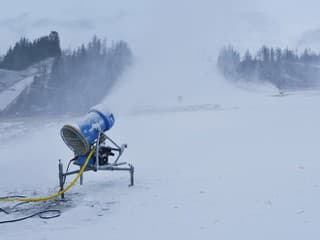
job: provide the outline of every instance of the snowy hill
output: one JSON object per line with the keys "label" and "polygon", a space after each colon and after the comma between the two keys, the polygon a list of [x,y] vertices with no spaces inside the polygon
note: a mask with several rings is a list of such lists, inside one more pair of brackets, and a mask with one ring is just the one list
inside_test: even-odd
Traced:
{"label": "snowy hill", "polygon": [[20,71],[12,71],[0,69],[0,85],[2,86],[0,89],[0,111],[3,110],[13,102],[21,93],[25,89],[32,84],[34,78],[39,72],[39,66],[45,65],[49,68],[51,68],[53,58],[45,60],[31,66],[24,70]]}
{"label": "snowy hill", "polygon": [[8,70],[0,69],[0,81],[1,91],[2,91],[8,88],[14,84],[22,78],[23,76],[17,72],[16,71],[12,71]]}
{"label": "snowy hill", "polygon": [[[102,104],[110,107],[116,114],[116,124],[108,134],[119,142],[128,143],[128,149],[123,158],[136,166],[136,186],[128,188],[128,175],[121,173],[85,173],[83,186],[77,186],[65,195],[68,201],[62,203],[50,202],[43,205],[29,205],[31,210],[52,207],[62,209],[61,218],[49,220],[34,218],[16,224],[0,226],[0,236],[4,239],[80,239],[97,238],[120,239],[281,239],[318,239],[320,187],[318,151],[319,126],[320,118],[318,102],[320,97],[319,91],[292,92],[282,95],[273,86],[236,86],[224,80],[216,71],[215,62],[219,49],[229,41],[244,50],[249,47],[255,48],[263,43],[294,46],[304,30],[316,27],[315,19],[319,19],[316,1],[300,2],[288,12],[288,1],[217,1],[114,1],[110,4],[103,1],[77,2],[78,10],[74,11],[75,0],[61,5],[34,1],[20,3],[30,14],[21,14],[12,4],[11,11],[16,17],[9,16],[5,24],[27,30],[28,34],[33,35],[58,25],[68,37],[63,44],[68,45],[92,36],[92,32],[104,33],[129,42],[136,55],[136,61],[132,70],[123,76],[123,81]],[[8,134],[9,138],[1,138],[0,183],[0,195],[21,194],[32,196],[42,196],[57,191],[58,175],[57,165],[60,158],[65,164],[72,154],[60,139],[59,132],[62,125],[75,120],[71,117],[44,119],[20,119],[16,122],[2,122],[0,132]],[[2,214],[3,219],[11,217]],[[17,213],[15,217],[24,215]]]}

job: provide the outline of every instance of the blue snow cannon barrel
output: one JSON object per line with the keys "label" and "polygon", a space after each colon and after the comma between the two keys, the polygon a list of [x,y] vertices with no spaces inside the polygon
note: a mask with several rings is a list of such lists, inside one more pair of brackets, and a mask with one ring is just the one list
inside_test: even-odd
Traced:
{"label": "blue snow cannon barrel", "polygon": [[98,138],[99,132],[103,132],[107,131],[113,127],[115,119],[112,113],[108,111],[103,112],[98,110],[93,109],[89,111],[87,115],[83,118],[79,120],[76,124],[68,125],[63,126],[61,130],[61,136],[63,140],[66,144],[77,156],[86,155],[90,151],[91,147]]}

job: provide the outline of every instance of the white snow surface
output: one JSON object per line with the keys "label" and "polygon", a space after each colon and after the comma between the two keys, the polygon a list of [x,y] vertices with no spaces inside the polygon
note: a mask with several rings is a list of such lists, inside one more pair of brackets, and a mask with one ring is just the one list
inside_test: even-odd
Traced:
{"label": "white snow surface", "polygon": [[0,111],[3,110],[19,96],[22,92],[24,90],[32,84],[34,80],[34,76],[38,73],[41,65],[46,65],[49,69],[50,73],[52,64],[54,58],[48,58],[27,68],[23,70],[19,71],[8,70],[0,69],[0,83],[3,87],[0,88]]}
{"label": "white snow surface", "polygon": [[18,82],[8,89],[0,93],[0,110],[2,110],[6,108],[12,101],[18,97],[23,90],[27,87],[30,86],[34,79],[34,76],[30,76],[25,78],[24,78]]}
{"label": "white snow surface", "polygon": [[[295,46],[303,32],[317,27],[314,20],[318,15],[315,7],[316,1],[296,1],[293,10],[281,16],[288,2],[234,1],[144,1],[88,1],[79,3],[78,11],[74,11],[74,1],[64,2],[63,7],[55,2],[49,13],[45,13],[42,1],[32,0],[23,4],[29,12],[19,17],[25,20],[20,30],[31,35],[56,27],[69,35],[62,42],[66,45],[91,37],[92,32],[102,33],[106,28],[111,38],[127,40],[135,53],[135,64],[123,77],[123,81],[102,104],[115,112],[116,124],[108,133],[116,142],[129,144],[122,159],[135,165],[135,187],[128,188],[129,178],[127,173],[104,172],[86,173],[83,186],[78,185],[65,195],[68,201],[57,206],[49,202],[50,207],[61,207],[62,217],[49,220],[34,218],[14,224],[0,225],[0,239],[86,239],[90,238],[125,239],[318,239],[319,233],[320,171],[318,142],[320,134],[319,91],[290,92],[283,96],[272,86],[234,85],[222,79],[215,69],[215,60],[220,47],[226,43],[234,43],[242,49],[249,47],[255,48],[265,43],[283,46]],[[1,123],[0,195],[23,194],[30,196],[43,196],[58,190],[58,159],[62,159],[65,165],[72,154],[58,135],[63,124],[77,120],[67,116],[59,119],[31,119],[7,120]],[[95,27],[85,29],[75,27],[78,19],[69,19],[70,14]],[[17,26],[15,19],[8,18],[5,23]],[[10,217],[2,214],[3,219],[22,216],[17,213]],[[40,11],[31,12],[32,6]],[[88,20],[88,12],[94,14]],[[34,210],[42,206],[35,205]],[[296,19],[298,12],[301,19]]]}
{"label": "white snow surface", "polygon": [[[235,108],[223,109],[208,111],[175,112],[117,116],[116,126],[110,131],[110,135],[120,142],[127,142],[129,147],[123,158],[136,166],[136,186],[128,188],[129,176],[125,173],[85,173],[85,185],[75,187],[65,196],[72,201],[73,207],[64,209],[61,218],[43,221],[37,218],[14,224],[0,226],[0,232],[4,239],[58,239],[99,237],[103,236],[112,239],[123,239],[129,237],[133,239],[236,239],[317,239],[318,234],[320,187],[318,154],[319,150],[318,143],[320,132],[318,126],[320,119],[316,103],[320,97],[318,92],[295,94],[284,97],[260,96],[248,94],[245,100],[241,98],[234,102]],[[60,121],[53,121],[59,123],[54,123],[28,134],[23,135],[13,143],[1,145],[1,154],[7,157],[1,160],[1,186],[0,191],[3,195],[11,193],[46,195],[57,183],[57,160],[62,157],[65,163],[70,153],[59,137]]]}

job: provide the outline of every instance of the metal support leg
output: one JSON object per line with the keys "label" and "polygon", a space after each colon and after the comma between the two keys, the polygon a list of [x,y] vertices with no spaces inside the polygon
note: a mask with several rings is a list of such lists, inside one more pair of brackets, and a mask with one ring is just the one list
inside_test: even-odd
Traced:
{"label": "metal support leg", "polygon": [[[60,190],[61,192],[64,188],[64,182],[63,169],[63,165],[60,159],[59,158],[59,163],[58,167],[59,171],[59,182]],[[64,199],[64,194],[62,194],[61,197],[61,199]]]}
{"label": "metal support leg", "polygon": [[[83,174],[80,175],[80,185],[83,185],[83,177],[84,171]],[[81,167],[80,168],[81,170]]]}
{"label": "metal support leg", "polygon": [[130,186],[129,184],[130,188],[132,186],[134,186],[134,166],[132,165],[130,165]]}

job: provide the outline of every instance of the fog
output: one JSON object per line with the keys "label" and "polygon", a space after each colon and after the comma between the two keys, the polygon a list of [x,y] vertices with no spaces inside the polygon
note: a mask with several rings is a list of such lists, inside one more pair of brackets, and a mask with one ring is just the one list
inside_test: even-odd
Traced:
{"label": "fog", "polygon": [[83,42],[87,42],[94,34],[113,40],[126,40],[132,48],[136,60],[130,71],[126,72],[112,94],[105,99],[106,104],[111,104],[117,108],[125,108],[131,106],[152,103],[160,104],[169,101],[175,101],[178,96],[183,96],[186,101],[198,99],[210,95],[227,97],[225,93],[233,87],[222,81],[215,68],[217,54],[222,46],[231,44],[243,51],[249,48],[254,50],[265,44],[282,47],[300,48],[313,47],[316,51],[320,46],[318,42],[318,1],[284,1],[280,3],[274,0],[266,2],[249,0],[241,1],[232,0],[222,1],[148,1],[144,0],[134,1],[105,1],[101,0],[85,1],[57,1],[47,2],[36,0],[25,2],[14,0],[3,4],[0,20],[0,52],[3,54],[9,46],[22,36],[33,38],[48,33],[53,29],[60,33],[63,48],[74,48]]}
{"label": "fog", "polygon": [[[139,108],[154,109],[157,114],[115,116],[116,124],[108,134],[118,143],[129,143],[123,160],[134,164],[136,171],[136,187],[128,189],[126,175],[106,175],[101,172],[85,175],[85,185],[72,190],[69,194],[72,205],[68,205],[60,218],[56,220],[31,220],[20,225],[8,225],[0,229],[0,234],[5,239],[44,239],[100,237],[107,232],[109,239],[314,239],[319,235],[319,146],[319,92],[305,92],[282,95],[271,85],[235,85],[223,78],[216,69],[216,60],[221,47],[231,44],[242,53],[249,48],[253,53],[263,45],[296,48],[311,47],[315,50],[320,50],[319,31],[319,2],[314,0],[297,1],[213,0],[164,0],[160,1],[136,0],[86,0],[52,1],[34,0],[24,1],[12,0],[1,3],[0,26],[0,54],[4,54],[10,45],[23,36],[33,39],[48,34],[52,29],[59,32],[63,49],[74,48],[84,42],[88,42],[94,34],[111,41],[123,40],[129,43],[134,55],[134,64],[121,77],[120,81],[103,101],[101,108],[108,109],[117,114],[125,114]],[[73,155],[60,138],[59,131],[63,125],[76,119],[67,115],[60,118],[39,118],[2,122],[0,128],[1,152],[3,159],[0,166],[2,170],[0,191],[2,196],[19,193],[34,196],[47,196],[48,188],[57,184],[57,163],[60,158],[65,165]]]}

